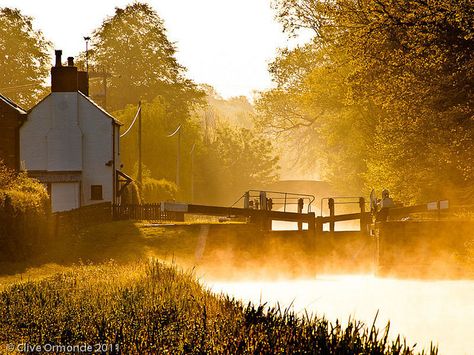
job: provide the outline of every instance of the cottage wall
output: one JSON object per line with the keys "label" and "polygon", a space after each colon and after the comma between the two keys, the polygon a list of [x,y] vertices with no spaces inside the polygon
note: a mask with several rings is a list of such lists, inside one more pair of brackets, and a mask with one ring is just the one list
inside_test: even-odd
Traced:
{"label": "cottage wall", "polygon": [[108,201],[113,201],[114,162],[113,131],[114,127],[113,120],[95,106],[82,94],[77,93],[78,101],[80,123],[80,127],[83,133],[83,137],[82,154],[83,158],[82,181],[82,200],[84,205],[103,202],[102,200],[91,200],[91,185],[102,185],[103,200]]}
{"label": "cottage wall", "polygon": [[63,67],[61,57],[62,51],[56,50],[56,64],[52,69],[52,93],[33,108],[28,115],[28,119],[20,129],[20,158],[29,174],[47,185],[50,193],[53,211],[66,210],[106,201],[115,202],[116,169],[120,168],[118,148],[119,136],[119,123],[80,91],[87,92],[87,73],[77,71],[72,57],[68,57],[68,67]]}
{"label": "cottage wall", "polygon": [[[114,202],[115,175],[114,170],[119,168],[118,142],[119,138],[119,127],[109,115],[98,107],[80,92],[53,92],[41,102],[29,113],[28,118],[21,128],[20,133],[20,158],[31,175],[48,184],[51,197],[53,211],[65,210],[106,201]],[[101,197],[93,196],[90,188],[94,185],[101,190]]]}
{"label": "cottage wall", "polygon": [[26,112],[21,109],[4,97],[0,95],[0,158],[7,167],[17,170],[19,169],[19,127],[23,119],[26,118]]}

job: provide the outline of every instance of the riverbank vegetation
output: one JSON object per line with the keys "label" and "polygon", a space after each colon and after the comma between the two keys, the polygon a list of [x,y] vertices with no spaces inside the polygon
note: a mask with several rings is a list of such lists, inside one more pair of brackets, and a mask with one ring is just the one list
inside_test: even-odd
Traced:
{"label": "riverbank vegetation", "polygon": [[[309,316],[299,317],[289,310],[252,305],[245,305],[224,295],[214,295],[201,286],[190,273],[186,273],[156,261],[148,262],[138,262],[123,266],[108,263],[99,265],[78,265],[71,271],[60,273],[41,281],[14,284],[0,294],[0,341],[1,345],[26,343],[34,345],[54,344],[58,345],[103,344],[108,347],[110,353],[140,354],[149,353],[308,353],[411,354],[417,352],[403,340],[389,341],[388,327],[382,331],[351,321],[344,329],[339,323],[331,324],[324,319]],[[432,348],[429,353],[436,354],[436,349]]]}

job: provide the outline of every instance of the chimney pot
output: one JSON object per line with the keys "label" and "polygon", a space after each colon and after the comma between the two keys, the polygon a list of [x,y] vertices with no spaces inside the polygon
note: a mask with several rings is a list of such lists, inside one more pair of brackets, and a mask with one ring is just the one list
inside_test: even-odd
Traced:
{"label": "chimney pot", "polygon": [[56,67],[60,67],[62,66],[61,59],[62,54],[62,50],[55,50],[55,55],[56,59],[55,64]]}
{"label": "chimney pot", "polygon": [[72,57],[68,57],[67,59],[68,65],[69,67],[73,67],[74,65],[74,58]]}

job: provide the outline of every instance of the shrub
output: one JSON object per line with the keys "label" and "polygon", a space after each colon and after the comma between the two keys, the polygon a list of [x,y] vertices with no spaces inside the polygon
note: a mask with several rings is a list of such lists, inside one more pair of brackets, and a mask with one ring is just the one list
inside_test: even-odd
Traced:
{"label": "shrub", "polygon": [[18,173],[8,168],[0,161],[0,206],[4,209],[12,208],[15,213],[25,212],[32,212],[41,214],[45,214],[48,210],[49,202],[49,197],[46,188],[37,180],[29,178],[25,172]]}
{"label": "shrub", "polygon": [[0,261],[7,260],[14,260],[23,259],[29,257],[41,247],[44,247],[44,241],[42,237],[48,232],[48,219],[50,210],[49,198],[45,187],[41,183],[34,179],[29,178],[25,173],[18,173],[6,167],[0,161],[0,239],[2,247],[0,250]]}
{"label": "shrub", "polygon": [[139,189],[136,183],[134,182],[133,182],[127,186],[123,191],[121,197],[121,203],[122,205],[135,204],[141,204],[142,200]]}
{"label": "shrub", "polygon": [[149,203],[153,203],[168,200],[175,200],[178,189],[177,185],[173,182],[163,179],[158,180],[150,177],[146,177],[143,181],[142,191],[143,201]]}

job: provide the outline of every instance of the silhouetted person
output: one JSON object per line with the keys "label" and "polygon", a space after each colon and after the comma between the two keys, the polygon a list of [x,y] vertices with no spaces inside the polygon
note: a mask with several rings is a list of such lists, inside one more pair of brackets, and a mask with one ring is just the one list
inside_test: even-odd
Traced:
{"label": "silhouetted person", "polygon": [[387,221],[388,215],[388,209],[394,207],[394,203],[392,198],[390,197],[389,192],[386,188],[382,193],[382,198],[380,202],[379,203],[379,212],[378,210],[376,221]]}

